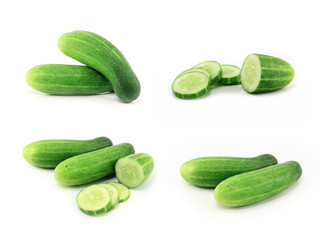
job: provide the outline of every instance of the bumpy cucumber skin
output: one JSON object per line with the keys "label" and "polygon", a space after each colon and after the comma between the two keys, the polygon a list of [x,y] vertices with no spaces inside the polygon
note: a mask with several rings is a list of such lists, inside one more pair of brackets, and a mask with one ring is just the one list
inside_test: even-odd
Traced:
{"label": "bumpy cucumber skin", "polygon": [[[121,203],[127,201],[130,197],[130,192],[129,188],[128,188],[122,184],[120,183],[114,182],[109,183],[111,184],[118,189],[119,193],[119,203]],[[123,188],[127,189],[127,192],[128,194],[124,196],[122,195],[121,194],[121,188]]]}
{"label": "bumpy cucumber skin", "polygon": [[84,154],[78,155],[70,158],[60,163],[54,170],[55,178],[58,182],[65,185],[74,186],[89,183],[115,173],[114,167],[117,161],[121,158],[134,153],[135,152],[134,148],[131,144],[127,143],[123,143],[121,144],[105,148],[95,151]]}
{"label": "bumpy cucumber skin", "polygon": [[138,98],[140,91],[140,84],[135,74],[127,61],[123,55],[114,45],[104,38],[94,33],[83,31],[74,31],[62,35],[58,41],[58,47],[64,54],[75,59],[100,72],[109,80],[117,96],[124,102],[130,102]]}
{"label": "bumpy cucumber skin", "polygon": [[300,178],[302,171],[300,164],[294,161],[289,161],[284,163],[241,174],[229,178],[220,183],[215,189],[214,194],[216,201],[225,206],[230,207],[238,207],[253,204],[275,195],[286,189]]}
{"label": "bumpy cucumber skin", "polygon": [[36,166],[44,168],[55,168],[58,164],[67,159],[74,156],[94,151],[111,146],[112,146],[112,142],[109,138],[103,137],[99,137],[94,139],[88,140],[43,140],[32,143],[24,147],[23,152],[23,157],[30,163]]}
{"label": "bumpy cucumber skin", "polygon": [[[251,54],[258,57],[260,62],[261,68],[261,74],[260,81],[256,89],[252,91],[249,91],[245,88],[243,89],[250,93],[255,93],[268,92],[278,90],[288,85],[293,79],[295,75],[295,72],[291,65],[286,61],[282,59],[275,57],[266,55],[258,54]],[[251,55],[250,54],[247,58]]]}
{"label": "bumpy cucumber skin", "polygon": [[212,188],[216,187],[219,183],[228,178],[235,175],[254,170],[273,165],[278,163],[276,158],[269,154],[264,154],[259,156],[250,158],[226,157],[204,157],[193,159],[183,164],[180,169],[180,173],[183,179],[188,182],[199,187]]}
{"label": "bumpy cucumber skin", "polygon": [[41,92],[56,95],[84,95],[95,94],[113,91],[111,83],[100,73],[93,69],[86,66],[69,65],[57,64],[45,64],[34,67],[27,72],[26,79],[29,86],[34,89]]}
{"label": "bumpy cucumber skin", "polygon": [[236,67],[238,66],[230,65],[221,65],[222,67],[225,66],[231,66],[239,69],[240,71],[239,70],[239,75],[232,77],[227,77],[223,76],[223,71],[222,69],[222,74],[220,79],[218,83],[222,85],[237,85],[241,84],[241,72],[240,68]]}

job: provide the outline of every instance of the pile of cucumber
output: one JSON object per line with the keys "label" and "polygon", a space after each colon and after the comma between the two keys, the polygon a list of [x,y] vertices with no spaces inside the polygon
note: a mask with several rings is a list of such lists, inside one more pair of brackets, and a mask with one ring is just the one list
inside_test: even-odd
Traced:
{"label": "pile of cucumber", "polygon": [[208,188],[215,188],[214,195],[217,202],[224,206],[231,207],[240,207],[256,203],[275,195],[286,189],[300,178],[302,174],[302,170],[300,164],[294,160],[279,164],[276,158],[269,154],[265,154],[251,158],[227,157],[204,157],[198,158],[185,162],[180,169],[180,173],[184,180],[196,186]]}
{"label": "pile of cucumber", "polygon": [[280,89],[288,85],[294,79],[294,71],[290,64],[284,60],[276,57],[269,56],[258,54],[250,54],[245,60],[242,66],[242,69],[233,65],[221,65],[215,61],[207,61],[199,64],[183,72],[177,76],[172,85],[173,94],[177,97],[184,99],[193,99],[204,95],[213,88],[220,85],[237,85],[241,84],[244,90],[250,93],[268,92]]}
{"label": "pile of cucumber", "polygon": [[59,95],[82,95],[95,94],[107,92],[114,92],[122,102],[130,102],[138,98],[140,91],[140,84],[138,79],[123,55],[113,44],[104,38],[96,34],[85,31],[74,31],[62,35],[58,41],[58,47],[64,54],[86,65],[85,66],[77,65],[51,64],[40,65],[33,68],[28,71],[26,77],[29,86],[38,91],[50,94]]}
{"label": "pile of cucumber", "polygon": [[130,192],[128,188],[135,188],[141,185],[151,173],[154,167],[154,162],[152,157],[145,153],[136,153],[134,148],[130,143],[125,143],[114,145],[110,139],[105,137],[101,137],[89,140],[43,140],[31,143],[23,148],[23,157],[30,163],[38,167],[54,169],[54,174],[56,181],[64,185],[75,186],[90,183],[115,174],[120,183],[101,183],[92,185],[85,188],[77,195],[77,203],[80,209],[85,213],[89,215],[96,215],[113,209],[120,202],[126,201],[130,197]]}

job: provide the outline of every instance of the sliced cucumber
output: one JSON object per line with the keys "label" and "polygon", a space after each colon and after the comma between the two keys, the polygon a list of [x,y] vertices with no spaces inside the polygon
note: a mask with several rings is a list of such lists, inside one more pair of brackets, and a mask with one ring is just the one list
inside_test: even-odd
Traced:
{"label": "sliced cucumber", "polygon": [[210,85],[210,77],[197,69],[197,70],[188,72],[183,74],[180,74],[174,81],[172,85],[172,90],[174,95],[177,97],[184,99],[192,99],[197,98],[207,93]]}
{"label": "sliced cucumber", "polygon": [[117,188],[111,184],[109,183],[100,183],[99,185],[105,188],[109,191],[111,199],[111,205],[109,209],[108,210],[108,211],[115,208],[118,205],[119,201],[119,193]]}
{"label": "sliced cucumber", "polygon": [[124,202],[130,198],[130,191],[127,187],[122,184],[114,182],[110,183],[115,187],[116,187],[119,193],[119,203]]}
{"label": "sliced cucumber", "polygon": [[91,185],[81,190],[77,196],[77,204],[81,211],[88,215],[96,215],[107,212],[108,210],[111,206],[111,197],[109,191],[105,188],[101,186],[97,185]]}
{"label": "sliced cucumber", "polygon": [[135,188],[142,184],[145,180],[151,173],[154,167],[154,163],[153,159],[150,155],[143,153],[137,153],[122,158],[118,160],[115,166],[116,177],[117,177],[120,183],[128,187],[129,188]]}
{"label": "sliced cucumber", "polygon": [[290,64],[284,60],[275,57],[257,54],[250,54],[245,60],[242,67],[241,76],[241,80],[243,88],[249,93],[266,92],[277,90],[282,88],[289,84],[293,80],[294,76],[294,70]]}
{"label": "sliced cucumber", "polygon": [[222,71],[222,76],[219,82],[220,84],[225,85],[233,85],[240,84],[240,73],[241,71],[239,67],[232,65],[221,65]]}
{"label": "sliced cucumber", "polygon": [[204,74],[209,78],[211,78],[211,75],[209,71],[205,69],[201,68],[193,68],[186,70],[178,75],[177,78],[187,73],[196,72],[200,72]]}
{"label": "sliced cucumber", "polygon": [[212,86],[218,83],[222,76],[222,70],[221,66],[218,62],[214,61],[206,61],[194,66],[193,68],[196,69],[203,69],[207,70],[210,74],[210,76],[211,86]]}

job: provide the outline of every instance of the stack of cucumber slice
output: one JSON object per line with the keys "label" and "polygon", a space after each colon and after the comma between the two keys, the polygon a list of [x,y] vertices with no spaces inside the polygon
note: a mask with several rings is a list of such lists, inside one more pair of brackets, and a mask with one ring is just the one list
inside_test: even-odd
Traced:
{"label": "stack of cucumber slice", "polygon": [[276,57],[269,56],[258,54],[250,54],[245,60],[241,70],[239,67],[232,65],[221,65],[215,61],[207,61],[199,64],[183,72],[177,76],[172,85],[172,90],[174,95],[179,98],[186,99],[193,99],[205,95],[212,87],[220,85],[237,85],[242,84],[244,90],[249,93],[268,92],[280,89],[289,84],[294,79],[294,71],[290,64],[284,60]]}

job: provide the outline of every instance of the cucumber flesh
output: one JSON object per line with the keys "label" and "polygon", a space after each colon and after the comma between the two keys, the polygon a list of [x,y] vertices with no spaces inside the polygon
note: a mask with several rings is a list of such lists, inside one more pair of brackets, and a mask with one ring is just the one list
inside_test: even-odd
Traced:
{"label": "cucumber flesh", "polygon": [[222,76],[219,82],[220,84],[225,85],[231,85],[240,84],[240,73],[241,71],[239,67],[232,65],[221,65],[222,71]]}
{"label": "cucumber flesh", "polygon": [[250,92],[254,91],[258,86],[260,81],[261,71],[261,67],[259,59],[256,55],[249,55],[245,61],[243,65],[243,67],[241,75],[241,79],[246,79],[242,83],[243,88],[247,91]]}
{"label": "cucumber flesh", "polygon": [[221,66],[218,62],[214,61],[207,61],[196,65],[192,68],[197,69],[203,69],[207,70],[210,74],[211,86],[212,86],[218,83],[222,76],[222,70]]}
{"label": "cucumber flesh", "polygon": [[207,75],[208,78],[211,78],[210,72],[208,70],[201,68],[192,68],[190,69],[189,69],[181,73],[177,76],[177,78],[187,73],[196,72],[200,72],[206,75]]}
{"label": "cucumber flesh", "polygon": [[177,97],[184,99],[192,99],[197,98],[207,93],[210,85],[210,77],[203,73],[198,71],[192,71],[181,75],[176,78],[172,85],[172,90],[174,95]]}
{"label": "cucumber flesh", "polygon": [[81,211],[88,215],[96,215],[107,212],[111,205],[111,199],[109,191],[105,188],[98,185],[91,185],[81,190],[77,196],[77,204]]}
{"label": "cucumber flesh", "polygon": [[113,209],[118,205],[119,201],[119,193],[117,188],[111,184],[109,183],[100,183],[99,186],[101,186],[108,190],[110,194],[111,200],[111,205],[109,209],[108,210],[108,211]]}
{"label": "cucumber flesh", "polygon": [[119,193],[119,203],[124,202],[130,198],[130,191],[127,187],[122,184],[114,182],[110,183],[116,188],[117,188],[117,189]]}

